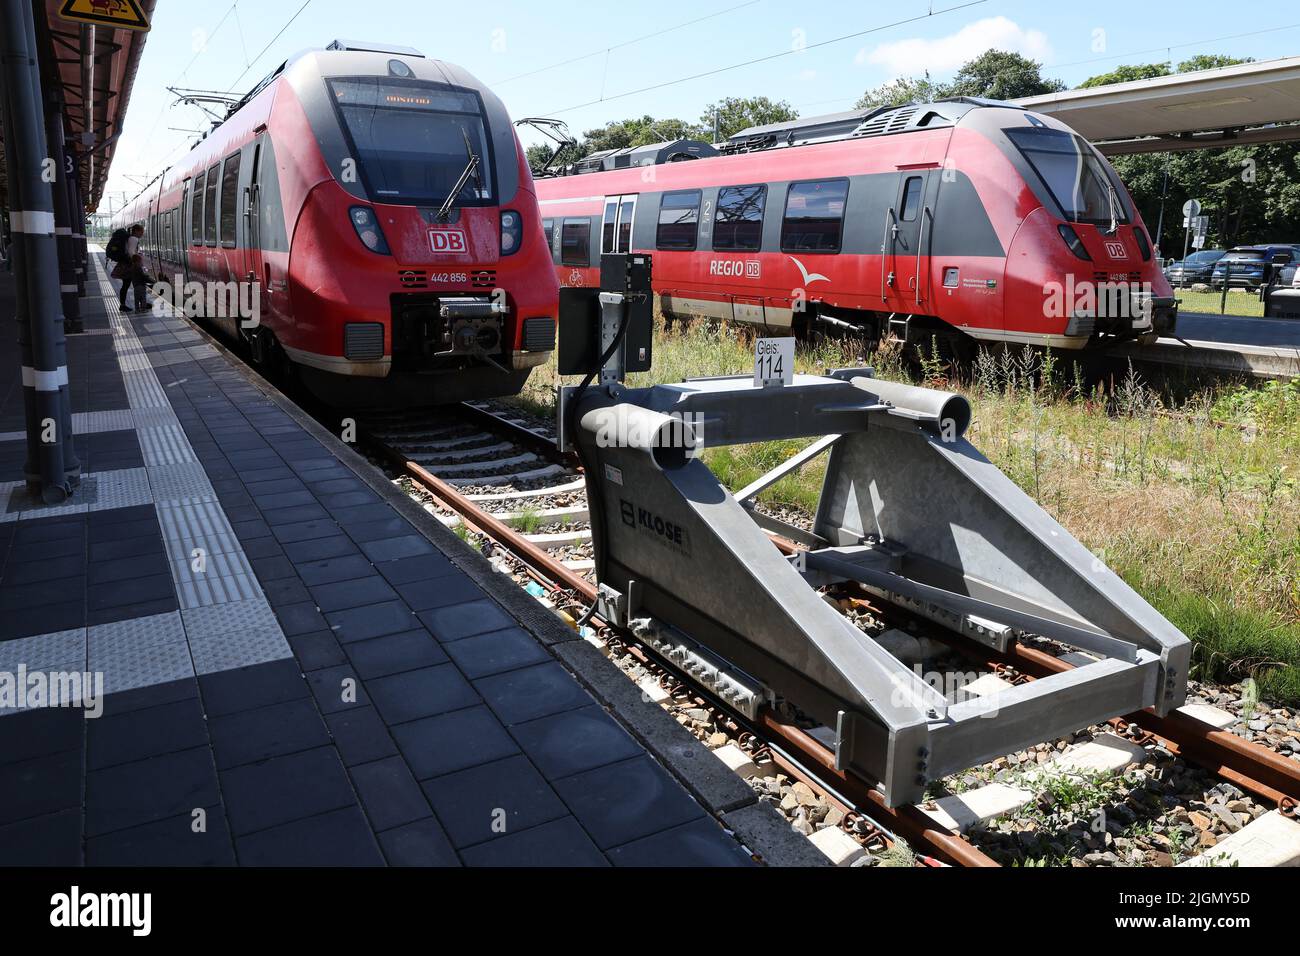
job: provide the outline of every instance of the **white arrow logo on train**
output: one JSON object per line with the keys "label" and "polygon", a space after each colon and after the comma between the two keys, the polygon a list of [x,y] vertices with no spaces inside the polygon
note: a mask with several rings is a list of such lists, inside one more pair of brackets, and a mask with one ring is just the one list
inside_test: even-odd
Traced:
{"label": "white arrow logo on train", "polygon": [[805,286],[819,280],[824,281],[829,281],[829,278],[821,274],[815,273],[810,274],[808,270],[800,260],[793,256],[790,256],[791,260],[798,266],[803,278],[803,283]]}

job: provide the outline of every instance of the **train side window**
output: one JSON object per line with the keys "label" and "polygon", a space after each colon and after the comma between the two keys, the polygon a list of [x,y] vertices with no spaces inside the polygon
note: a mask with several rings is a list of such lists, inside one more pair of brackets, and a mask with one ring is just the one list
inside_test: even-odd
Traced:
{"label": "train side window", "polygon": [[205,192],[205,173],[200,173],[194,180],[194,187],[191,193],[191,243],[197,245],[201,245],[203,240],[203,203]]}
{"label": "train side window", "polygon": [[713,248],[717,251],[758,251],[761,246],[763,218],[767,189],[766,185],[759,184],[724,188],[719,191],[716,210]]}
{"label": "train side window", "polygon": [[567,219],[563,221],[561,244],[561,264],[583,267],[590,266],[590,238],[591,224],[589,219]]}
{"label": "train side window", "polygon": [[615,251],[615,232],[618,208],[618,200],[615,198],[606,202],[604,213],[602,231],[602,242],[601,249],[602,253]]}
{"label": "train side window", "polygon": [[207,180],[205,194],[204,238],[205,244],[212,246],[217,244],[218,236],[218,207],[217,203],[218,197],[219,173],[220,163],[212,165],[207,172]]}
{"label": "train side window", "polygon": [[916,220],[920,207],[922,190],[922,177],[914,176],[907,179],[905,185],[900,220],[905,221],[912,221]]}
{"label": "train side window", "polygon": [[792,183],[788,191],[785,214],[782,224],[781,249],[786,252],[803,252],[837,253],[841,250],[842,230],[849,183],[847,179]]}
{"label": "train side window", "polygon": [[546,239],[547,247],[551,252],[553,261],[555,261],[554,248],[554,219],[542,219],[542,226],[543,232]]}
{"label": "train side window", "polygon": [[221,187],[220,212],[220,241],[223,246],[233,248],[236,244],[236,235],[238,184],[241,155],[238,151],[224,160]]}
{"label": "train side window", "polygon": [[701,195],[700,189],[662,194],[656,237],[656,248],[664,250],[692,251],[696,249]]}

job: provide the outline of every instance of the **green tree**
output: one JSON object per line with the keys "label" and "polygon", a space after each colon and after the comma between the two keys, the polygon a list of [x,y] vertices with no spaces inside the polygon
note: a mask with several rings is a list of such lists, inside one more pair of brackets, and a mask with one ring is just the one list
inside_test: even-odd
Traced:
{"label": "green tree", "polygon": [[715,129],[720,140],[724,140],[746,128],[796,120],[800,114],[786,101],[774,101],[765,96],[750,97],[727,97],[706,107],[700,119],[700,129],[704,131],[704,138],[712,140]]}
{"label": "green tree", "polygon": [[927,71],[922,78],[898,78],[866,92],[856,103],[855,107],[860,109],[884,106],[898,106],[931,102],[949,95],[945,86],[932,80]]}
{"label": "green tree", "polygon": [[1154,63],[1150,64],[1122,65],[1108,72],[1091,77],[1079,84],[1078,88],[1088,88],[1118,83],[1149,79],[1169,75],[1170,71],[1168,63]]}
{"label": "green tree", "polygon": [[1213,69],[1250,62],[1254,62],[1254,58],[1249,57],[1243,58],[1237,58],[1223,55],[1201,54],[1193,57],[1178,64],[1177,72],[1182,73]]}
{"label": "green tree", "polygon": [[648,114],[641,117],[609,122],[602,127],[586,131],[579,155],[585,155],[599,151],[647,145],[674,139],[699,136],[699,131],[684,121],[677,119],[656,120]]}
{"label": "green tree", "polygon": [[529,166],[535,172],[543,167],[550,158],[554,152],[554,147],[547,144],[540,143],[526,147],[526,155]]}
{"label": "green tree", "polygon": [[1044,78],[1041,74],[1041,64],[1016,53],[991,49],[961,66],[950,85],[950,95],[973,96],[1007,100],[1061,91],[1067,87],[1059,80]]}

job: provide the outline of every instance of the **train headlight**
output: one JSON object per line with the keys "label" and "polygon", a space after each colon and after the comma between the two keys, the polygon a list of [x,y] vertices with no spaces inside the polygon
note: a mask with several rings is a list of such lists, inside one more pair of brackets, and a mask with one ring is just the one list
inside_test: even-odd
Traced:
{"label": "train headlight", "polygon": [[1067,224],[1062,224],[1058,226],[1058,231],[1065,242],[1075,256],[1080,259],[1090,261],[1091,257],[1073,228]]}
{"label": "train headlight", "polygon": [[349,215],[353,226],[361,242],[374,253],[385,255],[389,255],[390,251],[377,219],[370,207],[356,206],[349,209]]}
{"label": "train headlight", "polygon": [[510,255],[516,252],[521,245],[522,233],[522,218],[519,213],[511,210],[502,211],[500,218],[501,236],[500,248],[503,256]]}

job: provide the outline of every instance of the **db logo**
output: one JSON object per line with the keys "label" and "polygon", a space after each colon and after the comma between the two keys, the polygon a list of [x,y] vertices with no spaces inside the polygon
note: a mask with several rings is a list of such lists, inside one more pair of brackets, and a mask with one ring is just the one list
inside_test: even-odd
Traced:
{"label": "db logo", "polygon": [[466,236],[462,230],[443,229],[441,230],[430,230],[429,235],[433,253],[462,255],[468,252]]}
{"label": "db logo", "polygon": [[1118,241],[1105,241],[1105,251],[1110,258],[1120,259],[1128,258],[1123,243]]}

